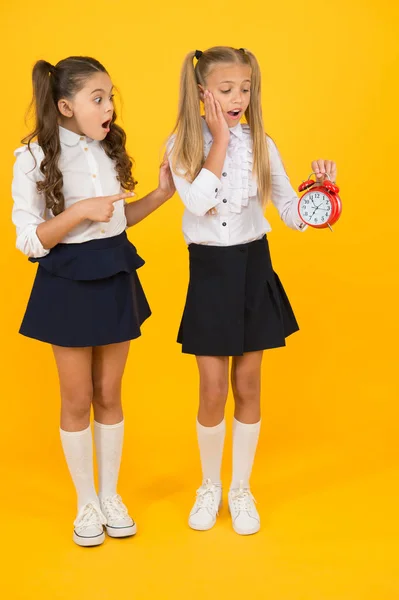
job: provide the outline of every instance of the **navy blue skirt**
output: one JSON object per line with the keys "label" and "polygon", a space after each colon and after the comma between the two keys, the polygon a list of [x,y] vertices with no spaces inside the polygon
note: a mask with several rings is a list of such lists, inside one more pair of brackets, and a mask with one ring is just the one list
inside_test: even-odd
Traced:
{"label": "navy blue skirt", "polygon": [[284,346],[286,337],[297,331],[299,327],[287,296],[278,276],[273,270],[267,237],[246,244],[225,247],[189,244],[190,268],[190,277],[185,307],[178,335],[178,342],[182,344],[182,353],[210,356],[237,356],[248,352],[257,351]]}
{"label": "navy blue skirt", "polygon": [[129,241],[125,232],[112,238],[100,239],[78,244],[59,244],[53,248],[47,256],[40,258],[30,258],[29,261],[40,263],[20,331],[25,336],[55,345],[67,347],[84,347],[99,346],[122,342],[137,338],[141,335],[140,326],[152,314],[136,272],[144,264],[144,260],[138,255],[135,248]]}

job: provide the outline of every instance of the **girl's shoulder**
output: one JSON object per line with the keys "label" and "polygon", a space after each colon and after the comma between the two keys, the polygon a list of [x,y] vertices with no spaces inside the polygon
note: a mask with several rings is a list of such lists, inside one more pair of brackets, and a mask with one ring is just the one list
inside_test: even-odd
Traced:
{"label": "girl's shoulder", "polygon": [[281,161],[281,157],[280,152],[273,138],[266,134],[266,138],[269,155],[269,159],[270,159],[272,165],[275,163],[280,163]]}
{"label": "girl's shoulder", "polygon": [[42,149],[37,142],[32,142],[29,147],[27,144],[18,148],[14,151],[14,155],[16,158],[16,164],[22,168],[26,172],[34,170],[39,169],[41,162],[44,158],[44,154]]}
{"label": "girl's shoulder", "polygon": [[174,133],[167,138],[165,146],[168,153],[170,153],[174,146],[176,138],[176,134]]}
{"label": "girl's shoulder", "polygon": [[14,155],[18,158],[21,155],[28,153],[36,155],[43,155],[43,153],[42,149],[37,142],[31,142],[29,146],[26,144],[18,148],[14,151]]}

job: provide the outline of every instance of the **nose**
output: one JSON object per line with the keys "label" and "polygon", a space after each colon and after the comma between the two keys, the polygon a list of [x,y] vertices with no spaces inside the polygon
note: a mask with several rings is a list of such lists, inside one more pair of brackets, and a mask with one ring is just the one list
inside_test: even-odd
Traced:
{"label": "nose", "polygon": [[236,92],[233,97],[233,103],[241,106],[243,103],[243,94],[240,92]]}
{"label": "nose", "polygon": [[106,107],[106,112],[113,112],[114,108],[113,100],[109,98]]}

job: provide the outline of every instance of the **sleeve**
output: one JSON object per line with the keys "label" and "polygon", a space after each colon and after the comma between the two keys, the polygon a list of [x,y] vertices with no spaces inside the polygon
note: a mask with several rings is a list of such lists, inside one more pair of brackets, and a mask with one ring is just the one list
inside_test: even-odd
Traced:
{"label": "sleeve", "polygon": [[14,202],[12,212],[12,220],[16,228],[17,237],[16,242],[16,247],[27,256],[39,258],[46,255],[51,251],[44,248],[37,235],[36,231],[38,226],[45,221],[45,212],[46,208],[43,198],[37,191],[35,174],[42,158],[36,150],[33,150],[37,161],[36,167],[32,156],[28,149],[25,147],[15,151],[16,159],[14,166],[12,186],[12,196]]}
{"label": "sleeve", "polygon": [[298,212],[298,196],[293,188],[287,175],[279,153],[275,144],[271,138],[267,137],[267,141],[270,159],[271,177],[271,196],[272,202],[277,209],[281,218],[287,226],[292,229],[302,231],[306,229],[307,225],[303,223]]}
{"label": "sleeve", "polygon": [[[204,167],[197,176],[191,183],[177,173],[173,171],[171,167],[173,180],[177,191],[187,210],[197,216],[204,216],[210,209],[215,207],[219,202],[217,195],[222,184],[220,179],[213,173]],[[173,138],[168,143],[168,148],[169,162],[171,166],[171,152],[173,146]]]}

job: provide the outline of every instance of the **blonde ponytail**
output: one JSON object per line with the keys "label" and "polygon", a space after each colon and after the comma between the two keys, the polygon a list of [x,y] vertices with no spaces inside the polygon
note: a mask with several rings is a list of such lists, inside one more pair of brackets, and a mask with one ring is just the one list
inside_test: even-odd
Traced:
{"label": "blonde ponytail", "polygon": [[176,135],[171,157],[172,168],[175,172],[180,171],[184,177],[192,181],[201,169],[204,160],[203,145],[203,134],[200,110],[200,100],[197,79],[193,63],[195,52],[190,52],[186,57],[181,71],[179,104],[177,121],[174,131]]}

